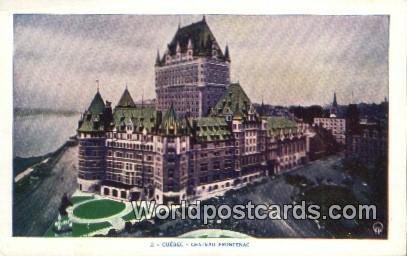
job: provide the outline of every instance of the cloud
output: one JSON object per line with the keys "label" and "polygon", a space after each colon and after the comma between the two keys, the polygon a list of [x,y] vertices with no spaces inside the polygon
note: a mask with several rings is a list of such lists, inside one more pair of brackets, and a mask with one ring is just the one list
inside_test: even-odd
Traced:
{"label": "cloud", "polygon": [[[229,45],[232,60],[231,69],[232,81],[239,80],[253,101],[260,102],[263,98],[266,103],[285,105],[298,104],[326,104],[331,102],[333,91],[337,91],[339,103],[347,104],[352,101],[352,90],[356,101],[378,102],[388,95],[388,16],[257,16],[211,15],[206,18],[221,47]],[[140,99],[143,90],[146,98],[155,98],[154,77],[154,63],[157,49],[162,53],[175,33],[179,23],[186,25],[201,19],[199,15],[184,16],[174,15],[161,16],[147,15],[16,15],[14,30],[14,97],[16,106],[73,108],[81,110],[87,107],[96,90],[95,79],[100,80],[102,96],[117,103],[126,83],[134,98]]]}

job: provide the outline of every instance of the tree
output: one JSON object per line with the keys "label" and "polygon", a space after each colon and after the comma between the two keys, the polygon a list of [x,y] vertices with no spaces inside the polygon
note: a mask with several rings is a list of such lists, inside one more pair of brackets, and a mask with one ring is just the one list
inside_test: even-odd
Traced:
{"label": "tree", "polygon": [[117,236],[117,231],[114,229],[110,229],[108,232],[107,236],[109,237],[113,237]]}
{"label": "tree", "polygon": [[70,206],[72,206],[72,203],[70,202],[66,193],[65,192],[63,196],[62,196],[60,205],[59,210],[60,215],[62,216],[67,214],[66,209],[67,208]]}
{"label": "tree", "polygon": [[130,221],[126,221],[128,222],[125,222],[125,227],[124,228],[126,232],[130,233],[132,229],[132,223]]}
{"label": "tree", "polygon": [[359,114],[358,109],[356,104],[349,104],[348,108],[347,106],[346,117],[346,130],[348,134],[352,134],[359,133],[360,129],[359,124]]}

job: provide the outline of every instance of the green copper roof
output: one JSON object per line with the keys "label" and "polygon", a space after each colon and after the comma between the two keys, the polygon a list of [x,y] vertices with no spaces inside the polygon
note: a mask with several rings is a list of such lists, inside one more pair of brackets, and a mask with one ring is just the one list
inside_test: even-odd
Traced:
{"label": "green copper roof", "polygon": [[117,107],[134,107],[136,106],[127,88],[126,88],[121,97],[117,105]]}
{"label": "green copper roof", "polygon": [[248,110],[251,104],[251,102],[249,98],[240,85],[240,84],[236,83],[229,86],[227,90],[217,103],[213,110],[212,115],[224,116],[230,113],[235,117],[244,117]]}
{"label": "green copper roof", "polygon": [[101,120],[103,113],[105,109],[105,104],[103,98],[102,98],[100,93],[97,91],[88,109],[83,115],[81,119],[78,124],[78,131],[83,132],[94,132],[103,131],[105,128],[103,124],[104,124],[104,120]]}
{"label": "green copper roof", "polygon": [[[210,56],[212,52],[212,45],[215,44],[218,49],[218,57],[225,58],[214,36],[204,18],[200,21],[183,27],[179,27],[177,31],[172,40],[168,46],[170,56],[176,54],[176,50],[177,44],[179,44],[182,52],[186,52],[187,50],[189,39],[191,41],[193,48],[193,55],[198,56]],[[165,56],[163,56],[164,61]]]}
{"label": "green copper roof", "polygon": [[187,123],[185,119],[179,119],[177,116],[174,106],[171,104],[170,108],[167,110],[164,116],[161,124],[160,127],[161,132],[165,134],[170,135],[184,134],[188,132],[188,128]]}
{"label": "green copper roof", "polygon": [[228,125],[223,117],[202,117],[197,119],[196,120],[196,137],[197,141],[220,141],[229,139],[231,137],[231,133],[229,129]]}
{"label": "green copper roof", "polygon": [[78,131],[83,132],[92,132],[103,131],[104,129],[103,125],[101,125],[100,118],[99,114],[94,114],[88,111],[83,115],[83,119],[80,121],[80,125],[79,126]]}
{"label": "green copper roof", "polygon": [[113,114],[113,124],[117,130],[122,131],[125,129],[127,124],[132,123],[135,132],[141,132],[145,128],[149,133],[153,131],[156,125],[157,117],[156,113],[155,108],[151,107],[116,107]]}
{"label": "green copper roof", "polygon": [[294,121],[290,119],[283,117],[267,117],[267,125],[269,132],[278,132],[281,130],[285,131],[286,130],[293,129],[297,128],[297,123]]}
{"label": "green copper roof", "polygon": [[98,90],[94,97],[88,109],[91,113],[96,114],[102,113],[105,107],[105,105],[104,101],[99,92]]}

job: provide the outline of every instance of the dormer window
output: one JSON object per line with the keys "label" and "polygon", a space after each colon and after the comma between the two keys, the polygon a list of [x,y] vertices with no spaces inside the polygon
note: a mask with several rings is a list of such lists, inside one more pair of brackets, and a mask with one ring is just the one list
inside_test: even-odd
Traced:
{"label": "dormer window", "polygon": [[225,120],[228,122],[232,121],[232,115],[231,114],[228,114],[225,116]]}

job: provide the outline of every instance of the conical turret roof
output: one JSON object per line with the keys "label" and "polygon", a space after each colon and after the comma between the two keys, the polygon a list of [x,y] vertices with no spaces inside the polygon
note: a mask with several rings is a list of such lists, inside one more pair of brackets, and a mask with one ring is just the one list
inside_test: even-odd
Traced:
{"label": "conical turret roof", "polygon": [[136,107],[136,106],[127,88],[126,88],[121,97],[118,103],[117,107]]}
{"label": "conical turret roof", "polygon": [[173,134],[177,133],[178,126],[178,122],[176,112],[174,107],[172,103],[170,107],[168,110],[167,110],[164,116],[162,124],[163,124],[163,128],[164,132],[168,134],[171,130]]}
{"label": "conical turret roof", "polygon": [[103,99],[98,90],[94,97],[88,109],[88,111],[92,113],[93,114],[97,114],[102,113],[105,107],[105,104]]}

